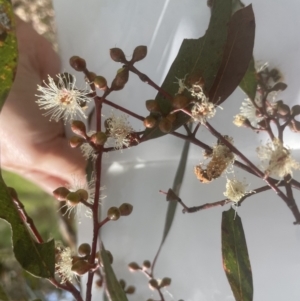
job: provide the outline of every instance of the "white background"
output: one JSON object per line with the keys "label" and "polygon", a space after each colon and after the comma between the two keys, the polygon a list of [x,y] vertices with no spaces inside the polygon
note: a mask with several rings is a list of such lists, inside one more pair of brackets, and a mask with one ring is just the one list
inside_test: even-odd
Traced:
{"label": "white background", "polygon": [[[85,0],[54,0],[59,37],[60,49],[64,71],[71,71],[67,61],[71,55],[84,56],[91,71],[104,76],[111,81],[120,65],[112,61],[109,56],[109,48],[120,47],[129,57],[136,45],[148,45],[147,58],[135,66],[160,85],[179,48],[183,38],[198,38],[204,34],[209,22],[210,12],[205,0],[154,0],[150,1],[128,0]],[[109,207],[128,202],[135,206],[132,216],[105,225],[101,234],[106,247],[113,253],[115,270],[119,278],[125,279],[127,283],[136,285],[138,291],[129,299],[135,301],[150,298],[158,299],[157,295],[147,288],[147,279],[141,274],[131,274],[126,267],[130,261],[141,263],[145,259],[152,260],[161,240],[167,206],[164,196],[158,193],[160,189],[168,191],[172,184],[183,142],[171,136],[145,143],[126,151],[114,153],[105,158],[103,172],[103,183],[106,187],[102,209],[104,214]],[[179,207],[173,226],[157,263],[155,273],[158,278],[167,276],[172,278],[172,284],[166,292],[166,300],[205,301],[235,300],[222,268],[221,251],[221,213],[229,208],[228,204],[226,208],[217,208],[194,214],[182,214]],[[300,227],[292,225],[294,219],[290,211],[278,197],[269,191],[249,199],[237,210],[243,221],[253,273],[255,301],[298,301],[300,297],[299,275],[300,267]],[[300,6],[298,1],[270,0],[253,0],[253,7],[256,19],[256,33],[254,55],[256,60],[280,68],[289,87],[279,97],[291,105],[299,103],[300,39],[298,35]],[[238,89],[222,106],[223,110],[219,110],[212,123],[222,134],[229,134],[234,137],[235,145],[257,163],[255,149],[266,137],[253,133],[247,129],[235,127],[232,123],[233,116],[237,114],[245,95]],[[202,160],[202,151],[192,145],[180,197],[189,205],[193,206],[222,199],[226,180],[222,178],[209,185],[200,184],[193,174],[193,167]],[[145,100],[155,97],[156,93],[152,88],[139,81],[135,75],[130,75],[129,84],[120,92],[111,94],[109,99],[146,117]],[[79,242],[90,242],[92,234],[89,220],[83,219],[79,229]],[[299,134],[287,133],[286,137],[287,145],[295,150],[292,154],[299,159]],[[216,142],[205,130],[201,130],[198,137],[210,145]],[[247,180],[252,190],[264,184],[260,181],[247,175]],[[140,122],[130,120],[136,130],[144,128]],[[101,300],[102,291],[94,290],[94,300]],[[245,174],[237,170],[236,176],[244,178]],[[111,108],[105,108],[104,115],[109,116]]]}

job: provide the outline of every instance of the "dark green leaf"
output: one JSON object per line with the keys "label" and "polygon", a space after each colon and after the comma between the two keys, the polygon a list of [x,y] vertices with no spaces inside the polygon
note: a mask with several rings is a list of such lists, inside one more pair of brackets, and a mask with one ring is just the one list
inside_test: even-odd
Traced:
{"label": "dark green leaf", "polygon": [[17,43],[15,31],[15,24],[13,14],[12,5],[9,0],[0,0],[0,111],[8,95],[13,82],[17,63]]}
{"label": "dark green leaf", "polygon": [[223,266],[236,301],[253,301],[253,287],[252,274],[246,241],[243,229],[241,218],[236,214],[235,210],[232,208],[227,211],[224,211],[222,215],[222,246]]}
{"label": "dark green leaf", "polygon": [[244,76],[248,68],[252,56],[254,43],[255,29],[255,22],[253,10],[251,5],[237,11],[232,17],[229,24],[228,35],[223,55],[223,59],[212,87],[209,93],[209,98],[211,102],[220,104],[227,99],[240,83]]}
{"label": "dark green leaf", "polygon": [[250,99],[254,100],[255,98],[257,87],[258,81],[257,83],[256,69],[255,71],[254,59],[252,58],[248,66],[246,73],[243,78],[239,85],[241,89],[245,92]]}
{"label": "dark green leaf", "polygon": [[25,225],[20,216],[17,208],[14,203],[0,174],[0,218],[6,220],[11,225],[12,233],[12,240],[14,253],[16,258],[22,267],[28,272],[37,277],[49,278],[54,276],[55,256],[54,251],[54,240],[52,240],[42,244],[35,242],[28,230],[27,226]]}
{"label": "dark green leaf", "polygon": [[0,285],[0,301],[9,301],[9,299],[3,288],[1,284]]}
{"label": "dark green leaf", "polygon": [[104,247],[102,243],[102,245],[100,254],[101,258],[101,262],[102,262],[105,275],[104,279],[105,279],[106,290],[110,301],[128,301],[127,297],[119,282],[116,277],[109,260],[108,256]]}
{"label": "dark green leaf", "polygon": [[[175,96],[179,87],[175,79],[183,79],[186,75],[190,77],[199,79],[202,77],[204,80],[204,90],[209,92],[214,82],[222,60],[224,47],[227,37],[228,23],[231,17],[232,10],[231,0],[214,0],[214,4],[212,9],[212,13],[209,25],[205,35],[198,39],[185,39],[182,44],[177,55],[162,85],[162,89]],[[167,113],[171,110],[171,105],[170,101],[165,99],[158,93],[156,98],[163,113]],[[156,127],[151,129],[147,129],[143,138],[145,140],[156,138],[165,135]],[[173,128],[177,128],[185,123],[189,120],[188,116],[182,113]]]}

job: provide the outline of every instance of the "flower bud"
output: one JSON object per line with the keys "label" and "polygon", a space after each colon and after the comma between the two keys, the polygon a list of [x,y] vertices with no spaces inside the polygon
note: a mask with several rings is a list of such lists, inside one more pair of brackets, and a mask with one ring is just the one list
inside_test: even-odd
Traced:
{"label": "flower bud", "polygon": [[120,286],[123,288],[121,289],[125,289],[126,285],[126,284],[125,280],[121,279],[119,280]]}
{"label": "flower bud", "polygon": [[294,105],[291,109],[291,115],[294,116],[300,115],[300,105]]}
{"label": "flower bud", "polygon": [[127,216],[131,214],[133,209],[133,206],[131,204],[127,203],[123,203],[119,208],[119,209],[121,216]]}
{"label": "flower bud", "polygon": [[59,201],[65,201],[67,196],[70,192],[67,188],[63,187],[58,187],[60,188],[55,189],[53,192],[54,197]]}
{"label": "flower bud", "polygon": [[168,114],[166,117],[167,121],[168,120],[173,124],[176,119],[177,116],[176,113],[172,113],[174,114]]}
{"label": "flower bud", "polygon": [[93,143],[98,146],[103,146],[107,140],[107,137],[105,133],[101,132],[96,132],[98,133],[94,133],[91,137],[92,138],[90,138]]}
{"label": "flower bud", "polygon": [[119,48],[111,48],[110,51],[110,55],[113,61],[114,60],[116,62],[126,63],[127,61],[125,57],[125,55],[123,51]]}
{"label": "flower bud", "polygon": [[160,287],[162,288],[163,287],[169,286],[171,283],[171,278],[166,277],[162,279],[160,283]]}
{"label": "flower bud", "polygon": [[79,189],[75,192],[80,196],[80,200],[87,201],[89,197],[89,196],[88,192],[84,189]]}
{"label": "flower bud", "polygon": [[288,125],[291,130],[291,131],[296,132],[300,132],[300,122],[296,120],[291,120],[291,121]]}
{"label": "flower bud", "polygon": [[153,116],[150,115],[148,116],[144,119],[143,123],[146,128],[152,128],[156,125],[157,121]]}
{"label": "flower bud", "polygon": [[290,110],[289,106],[283,103],[284,104],[277,104],[277,112],[281,115],[286,116],[284,115],[288,115],[290,114]]}
{"label": "flower bud", "polygon": [[76,70],[77,71],[84,71],[86,68],[86,61],[82,58],[81,58],[78,56],[72,56],[69,61],[70,64],[72,68]]}
{"label": "flower bud", "polygon": [[149,283],[149,288],[153,290],[158,289],[159,287],[158,281],[157,280],[152,278],[152,279],[149,280],[148,285]]}
{"label": "flower bud", "polygon": [[80,195],[76,192],[69,192],[66,197],[66,200],[68,204],[72,206],[76,206],[80,201]]}
{"label": "flower bud", "polygon": [[159,123],[159,128],[161,131],[161,132],[165,133],[169,133],[172,129],[172,124],[168,119],[164,118],[162,118]]}
{"label": "flower bud", "polygon": [[125,291],[126,294],[133,294],[135,291],[135,287],[133,286],[128,286],[126,290]]}
{"label": "flower bud", "polygon": [[120,68],[117,72],[117,74],[113,81],[111,85],[111,89],[115,91],[123,89],[123,88],[127,82],[129,78],[129,71],[127,67],[122,67],[124,68]]}
{"label": "flower bud", "polygon": [[91,264],[84,260],[78,260],[73,264],[71,269],[76,275],[81,276],[83,275],[92,269],[93,269],[97,266],[95,264]]}
{"label": "flower bud", "polygon": [[93,82],[98,89],[102,90],[106,90],[107,86],[107,80],[102,76],[96,76],[93,81]]}
{"label": "flower bud", "polygon": [[159,105],[157,101],[158,100],[147,100],[146,103],[146,107],[148,111],[153,112],[161,112]]}
{"label": "flower bud", "polygon": [[281,91],[279,90],[283,91],[287,88],[287,84],[286,84],[282,82],[279,82],[275,84],[270,90],[271,91]]}
{"label": "flower bud", "polygon": [[74,255],[72,257],[72,265],[76,262],[80,260],[82,260],[82,258],[78,256]]}
{"label": "flower bud", "polygon": [[78,248],[78,253],[81,257],[82,256],[90,255],[91,251],[91,247],[88,243],[85,243],[81,244]]}
{"label": "flower bud", "polygon": [[172,107],[173,105],[174,109],[181,109],[185,107],[189,104],[190,101],[189,100],[186,96],[179,94],[178,94],[173,98],[172,103]]}
{"label": "flower bud", "polygon": [[145,269],[149,269],[151,266],[151,262],[149,260],[145,260],[143,263],[143,268]]}
{"label": "flower bud", "polygon": [[71,124],[71,129],[73,132],[74,133],[84,138],[86,138],[87,134],[86,136],[86,128],[85,124],[81,121],[77,120],[73,120]]}
{"label": "flower bud", "polygon": [[139,270],[141,270],[141,268],[136,262],[132,262],[128,264],[129,270],[132,272]]}
{"label": "flower bud", "polygon": [[82,138],[77,136],[72,136],[69,141],[69,143],[71,147],[72,148],[76,148],[81,146],[85,141],[86,140]]}
{"label": "flower bud", "polygon": [[147,54],[147,46],[140,45],[142,46],[137,46],[134,50],[132,57],[131,62],[134,63],[141,60],[145,58]]}
{"label": "flower bud", "polygon": [[115,221],[119,219],[121,214],[120,213],[119,209],[116,207],[110,207],[107,212],[107,217],[111,220]]}

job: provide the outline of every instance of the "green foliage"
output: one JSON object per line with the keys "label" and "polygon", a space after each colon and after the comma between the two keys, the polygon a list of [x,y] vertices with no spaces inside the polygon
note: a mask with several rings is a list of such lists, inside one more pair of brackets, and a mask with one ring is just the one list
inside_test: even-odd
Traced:
{"label": "green foliage", "polygon": [[0,300],[3,301],[9,301],[9,299],[3,288],[1,284],[0,285]]}
{"label": "green foliage", "polygon": [[246,73],[239,85],[242,90],[247,94],[250,99],[254,100],[255,98],[257,87],[258,81],[257,83],[256,69],[255,71],[254,59],[252,58],[250,62]]}
{"label": "green foliage", "polygon": [[13,201],[1,176],[0,181],[0,218],[5,220],[10,224],[12,231],[12,240],[15,257],[24,269],[36,277],[49,278],[54,276],[54,262],[55,258],[54,253],[54,240],[52,240],[42,244],[37,243],[30,234],[27,227],[20,216],[17,208]]}
{"label": "green foliage", "polygon": [[241,218],[236,214],[235,210],[232,208],[227,211],[224,211],[222,215],[222,246],[223,266],[230,285],[236,300],[237,301],[253,301],[253,287],[252,274],[250,262]]}
{"label": "green foliage", "polygon": [[8,95],[14,80],[15,73],[17,64],[17,54],[18,56],[17,47],[17,42],[15,30],[15,22],[14,20],[12,6],[9,0],[0,0],[0,38],[0,110],[1,110]]}
{"label": "green foliage", "polygon": [[101,260],[105,274],[105,280],[106,290],[108,297],[110,301],[128,301],[127,297],[118,280],[117,279],[110,263],[110,260],[102,243],[101,253],[100,251]]}

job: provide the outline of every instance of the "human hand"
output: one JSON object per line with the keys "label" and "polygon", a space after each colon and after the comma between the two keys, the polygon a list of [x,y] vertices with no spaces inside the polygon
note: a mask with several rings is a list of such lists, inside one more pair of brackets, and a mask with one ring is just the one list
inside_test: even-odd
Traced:
{"label": "human hand", "polygon": [[65,132],[63,122],[49,122],[49,118],[43,116],[36,102],[37,84],[42,84],[42,80],[46,80],[48,74],[54,78],[56,74],[60,72],[60,63],[58,55],[51,49],[51,44],[42,37],[36,33],[30,25],[17,18],[16,23],[16,28],[18,41],[19,55],[18,65],[14,83],[0,115],[1,162],[2,168],[15,172],[28,179],[34,182],[50,193],[58,187],[72,182],[72,178],[75,174],[79,179],[83,178],[85,174],[84,170],[85,162],[78,149],[71,149],[65,136]]}

